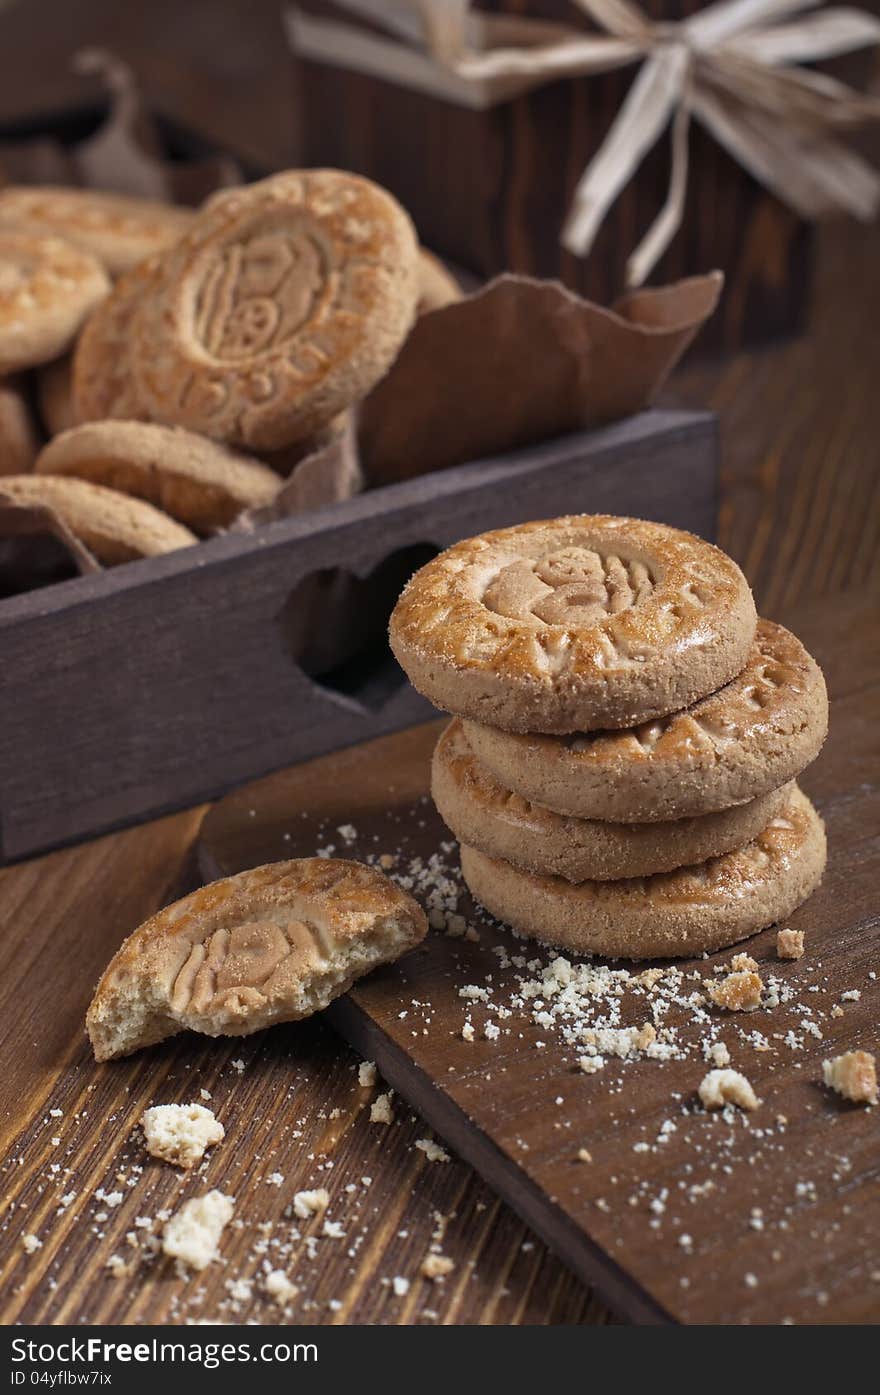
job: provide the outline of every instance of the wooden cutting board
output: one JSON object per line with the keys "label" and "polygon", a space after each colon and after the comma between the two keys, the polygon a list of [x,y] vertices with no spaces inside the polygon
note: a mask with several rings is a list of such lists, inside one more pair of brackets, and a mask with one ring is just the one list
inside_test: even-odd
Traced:
{"label": "wooden cutting board", "polygon": [[[847,592],[785,617],[824,666],[832,699],[832,731],[822,756],[802,781],[828,823],[830,859],[823,885],[788,923],[806,932],[807,956],[795,963],[777,961],[773,929],[747,944],[765,976],[778,978],[780,1005],[748,1014],[707,1013],[700,1023],[685,999],[731,952],[681,964],[685,977],[676,993],[666,979],[654,990],[667,1004],[658,1021],[673,1031],[682,1059],[609,1060],[596,1074],[584,1074],[554,1019],[517,981],[538,979],[553,955],[515,937],[479,912],[462,887],[456,912],[477,930],[478,940],[438,933],[398,965],[373,975],[329,1009],[329,1019],[456,1151],[469,1161],[582,1278],[631,1321],[658,1323],[862,1323],[880,1320],[880,1110],[848,1105],[822,1086],[822,1059],[852,1048],[880,1049],[877,892],[880,851],[878,811],[880,656],[877,598]],[[202,826],[201,863],[206,878],[333,846],[336,855],[367,859],[390,853],[400,874],[437,855],[446,875],[457,877],[457,853],[427,794],[430,753],[440,727],[434,722],[287,770],[245,788],[215,806]],[[702,1043],[720,1037],[763,1101],[754,1114],[708,1115],[696,1106],[695,1090],[707,1068]],[[643,987],[619,979],[621,1022],[644,1023],[652,1000]],[[488,991],[488,1001],[460,995],[469,986]],[[606,1020],[614,1004],[605,996],[594,1008]]]}

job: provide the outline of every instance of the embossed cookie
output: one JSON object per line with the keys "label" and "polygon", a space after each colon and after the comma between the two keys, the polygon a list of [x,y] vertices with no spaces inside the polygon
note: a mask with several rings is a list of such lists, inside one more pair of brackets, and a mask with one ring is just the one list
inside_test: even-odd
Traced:
{"label": "embossed cookie", "polygon": [[463,298],[463,293],[458,283],[440,259],[435,256],[424,248],[419,249],[419,286],[418,313],[423,314],[456,302]]}
{"label": "embossed cookie", "polygon": [[258,449],[275,450],[313,436],[346,407],[366,393],[390,366],[415,317],[418,294],[418,247],[410,219],[393,198],[369,180],[331,170],[289,171],[211,200],[178,246],[163,255],[152,292],[139,300],[131,348],[137,398],[154,421],[182,425],[215,438]]}
{"label": "embossed cookie", "polygon": [[78,477],[148,501],[201,534],[226,526],[246,508],[264,506],[274,501],[281,484],[280,477],[264,463],[240,455],[226,446],[180,428],[170,428],[141,422],[107,421],[79,425],[53,439],[41,452],[34,467],[38,474]]}
{"label": "embossed cookie", "polygon": [[755,799],[794,778],[818,755],[828,730],[828,702],[822,671],[800,642],[783,626],[761,619],[744,670],[726,686],[682,711],[631,730],[581,734],[562,738],[509,734],[475,723],[465,723],[468,742],[477,756],[501,784],[528,799],[563,813],[584,818],[631,822],[677,819],[708,813]]}
{"label": "embossed cookie", "polygon": [[421,941],[427,932],[426,916],[414,900],[376,869],[344,860],[312,858],[270,864],[211,883],[163,910],[139,927],[122,945],[102,977],[88,1011],[86,1026],[97,1061],[128,1054],[187,1029],[210,1035],[246,1035],[276,1023],[300,1019],[317,1012],[377,965],[395,960]]}
{"label": "embossed cookie", "polygon": [[41,364],[57,357],[67,349],[89,312],[109,291],[109,282],[102,267],[93,257],[59,238],[27,234],[8,227],[0,227],[0,375]]}
{"label": "embossed cookie", "polygon": [[114,276],[128,270],[148,256],[178,240],[191,224],[195,215],[191,210],[137,197],[93,190],[55,186],[8,186],[0,191],[0,224],[20,224],[62,238],[92,255]]}
{"label": "embossed cookie", "polygon": [[14,378],[0,379],[0,475],[25,473],[31,469],[38,450],[37,433],[21,380]]}
{"label": "embossed cookie", "polygon": [[560,877],[536,876],[469,847],[461,846],[462,872],[473,895],[490,913],[519,932],[569,951],[635,959],[694,955],[715,950],[738,941],[790,915],[816,888],[824,872],[826,849],[823,823],[809,801],[795,786],[787,803],[758,837],[741,848],[701,864],[645,878],[574,884]]}
{"label": "embossed cookie", "polygon": [[89,317],[79,337],[73,354],[71,389],[74,419],[78,423],[114,418],[142,420],[148,417],[138,398],[131,367],[135,314],[143,295],[151,291],[158,265],[158,258],[150,258],[119,279],[112,291]]}
{"label": "embossed cookie", "polygon": [[705,861],[735,849],[760,834],[791,796],[791,784],[746,803],[717,813],[659,823],[613,823],[559,815],[504,788],[473,755],[460,720],[455,718],[437,742],[432,765],[431,793],[440,815],[460,842],[534,873],[560,876],[572,882],[642,877]]}
{"label": "embossed cookie", "polygon": [[754,634],[756,619],[751,592],[737,565],[722,552],[692,535],[660,524],[618,517],[581,515],[497,530],[456,544],[417,572],[403,592],[390,619],[390,646],[415,687],[441,709],[510,731],[563,734],[594,729],[627,727],[675,711],[725,684],[744,666]]}
{"label": "embossed cookie", "polygon": [[188,529],[147,503],[105,487],[77,479],[32,474],[17,476],[0,477],[0,500],[30,508],[43,506],[55,512],[74,536],[102,563],[109,566],[157,555],[196,543],[197,539]]}

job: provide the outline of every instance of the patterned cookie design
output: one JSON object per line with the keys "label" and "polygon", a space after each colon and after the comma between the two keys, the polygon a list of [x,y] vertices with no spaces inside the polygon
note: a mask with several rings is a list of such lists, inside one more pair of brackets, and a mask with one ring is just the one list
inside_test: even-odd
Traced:
{"label": "patterned cookie design", "polygon": [[33,235],[0,226],[0,374],[7,374],[41,364],[59,356],[67,349],[89,312],[109,291],[109,282],[103,269],[94,258],[58,238]]}
{"label": "patterned cookie design", "polygon": [[146,257],[179,239],[192,223],[194,213],[190,210],[132,196],[57,186],[9,186],[0,191],[0,224],[25,224],[28,228],[60,237],[92,255],[114,276],[129,270]]}
{"label": "patterned cookie design", "polygon": [[464,845],[461,850],[462,870],[471,893],[493,915],[521,933],[570,951],[636,959],[701,954],[732,944],[792,914],[820,883],[827,857],[823,822],[809,801],[795,785],[787,802],[757,837],[743,847],[701,864],[644,878],[574,884],[560,877],[538,876]]}
{"label": "patterned cookie design", "polygon": [[560,876],[572,882],[599,881],[648,876],[720,856],[756,838],[791,797],[791,784],[731,809],[710,814],[659,823],[612,823],[557,814],[505,788],[474,755],[460,719],[454,719],[438,741],[432,764],[431,793],[439,812],[459,842],[538,874]]}
{"label": "patterned cookie design", "polygon": [[332,295],[330,274],[317,241],[308,237],[297,237],[283,229],[246,238],[207,256],[196,296],[195,337],[207,353],[218,359],[232,362],[284,348],[304,326],[313,320]]}
{"label": "patterned cookie design", "polygon": [[508,731],[559,734],[632,725],[672,712],[723,685],[743,667],[755,630],[754,602],[741,571],[725,554],[694,536],[665,526],[634,519],[581,515],[498,530],[457,544],[422,568],[407,585],[390,619],[391,648],[416,688],[441,708]]}
{"label": "patterned cookie design", "polygon": [[183,425],[212,437],[265,450],[281,449],[316,433],[373,385],[391,364],[415,316],[418,288],[416,239],[408,217],[392,197],[367,180],[333,171],[288,172],[210,200],[185,238],[161,260],[155,284],[137,307],[132,363],[136,396],[154,421]]}
{"label": "patterned cookie design", "polygon": [[578,734],[562,738],[506,733],[478,723],[465,723],[467,741],[479,759],[504,786],[561,814],[619,822],[670,820],[706,814],[750,801],[790,781],[817,757],[828,729],[828,702],[822,671],[795,636],[776,623],[760,620],[744,670],[727,685],[687,709],[628,730]]}
{"label": "patterned cookie design", "polygon": [[124,1055],[188,1028],[209,1035],[246,1035],[275,1023],[300,1019],[320,1010],[376,965],[397,959],[426,936],[426,917],[415,901],[377,870],[345,860],[312,858],[266,865],[210,884],[161,911],[136,930],[121,946],[99,983],[87,1015],[87,1030],[98,1061]]}
{"label": "patterned cookie design", "polygon": [[600,553],[588,548],[569,547],[551,553],[535,562],[520,560],[503,567],[483,593],[483,602],[488,610],[510,618],[547,625],[574,626],[593,626],[609,615],[618,614],[650,596],[654,588],[654,578],[645,562]]}

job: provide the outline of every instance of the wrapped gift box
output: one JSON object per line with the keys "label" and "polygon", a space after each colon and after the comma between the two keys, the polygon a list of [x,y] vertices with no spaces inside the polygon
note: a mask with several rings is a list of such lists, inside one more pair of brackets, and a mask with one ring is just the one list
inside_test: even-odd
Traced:
{"label": "wrapped gift box", "polygon": [[[424,243],[482,278],[506,269],[561,279],[587,297],[606,303],[623,289],[627,257],[663,206],[669,179],[669,141],[660,140],[613,205],[586,259],[567,253],[558,241],[575,185],[618,114],[638,67],[554,83],[481,111],[348,69],[294,56],[295,82],[300,108],[297,137],[300,163],[354,169],[390,188],[411,211]],[[774,198],[695,123],[690,130],[690,169],[683,227],[650,278],[656,285],[716,267],[726,272],[726,292],[720,309],[701,337],[700,347],[730,348],[792,334],[803,325],[809,295],[812,228]],[[578,13],[569,0],[480,0],[481,9],[577,24]],[[654,19],[676,21],[703,8],[699,0],[644,0],[643,10]],[[328,0],[296,0],[304,13],[370,28],[366,20]]]}

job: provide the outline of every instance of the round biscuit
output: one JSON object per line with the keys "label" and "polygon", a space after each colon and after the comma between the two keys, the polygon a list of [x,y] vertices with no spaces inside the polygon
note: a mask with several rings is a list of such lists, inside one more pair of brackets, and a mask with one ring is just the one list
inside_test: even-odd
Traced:
{"label": "round biscuit", "polygon": [[0,376],[39,365],[58,357],[69,347],[88,314],[108,293],[109,281],[103,268],[96,259],[60,238],[33,234],[0,225]]}
{"label": "round biscuit", "polygon": [[409,216],[388,193],[364,178],[331,170],[288,171],[209,201],[183,239],[162,257],[151,293],[138,299],[131,359],[137,397],[152,420],[184,426],[214,438],[260,450],[276,450],[313,436],[375,384],[392,363],[415,317],[418,294],[418,245]]}
{"label": "round biscuit", "polygon": [[692,535],[662,524],[605,515],[578,515],[500,529],[458,543],[421,568],[406,586],[390,618],[390,646],[415,687],[440,708],[507,731],[559,734],[631,726],[676,711],[726,683],[744,667],[754,635],[756,618],[752,594],[738,566],[720,550]]}
{"label": "round biscuit", "polygon": [[826,846],[823,822],[807,798],[795,787],[786,805],[759,836],[741,848],[704,863],[645,878],[574,884],[558,877],[537,876],[463,845],[461,849],[462,873],[471,892],[487,911],[516,931],[570,952],[636,959],[700,955],[733,944],[788,916],[816,889],[825,868]]}
{"label": "round biscuit", "polygon": [[615,880],[647,876],[706,861],[731,851],[756,837],[791,797],[791,785],[771,791],[747,803],[716,813],[660,823],[615,823],[559,815],[502,787],[473,754],[459,719],[454,719],[437,743],[432,764],[431,794],[441,817],[461,843],[540,875],[556,875],[572,882]]}
{"label": "round biscuit", "polygon": [[41,452],[34,467],[37,474],[80,478],[150,502],[203,535],[227,526],[246,508],[268,506],[275,498],[282,483],[276,473],[265,463],[241,455],[220,443],[184,430],[139,422],[109,420],[76,426],[56,437]]}
{"label": "round biscuit", "polygon": [[782,626],[761,618],[743,671],[726,685],[686,709],[629,730],[580,733],[564,737],[512,734],[469,721],[465,725],[468,742],[477,756],[501,784],[525,798],[564,814],[620,822],[642,822],[698,816],[750,801],[790,781],[818,756],[828,729],[828,700],[822,671],[797,638]]}
{"label": "round biscuit", "polygon": [[113,277],[127,271],[146,257],[175,242],[190,226],[195,215],[191,210],[144,198],[95,190],[57,186],[10,186],[0,189],[0,224],[23,225],[62,238],[96,258]]}
{"label": "round biscuit", "polygon": [[109,566],[158,555],[194,544],[198,541],[192,532],[151,505],[114,490],[78,479],[32,474],[0,478],[0,500],[27,508],[44,507],[55,512],[67,526],[70,532],[103,564]]}

